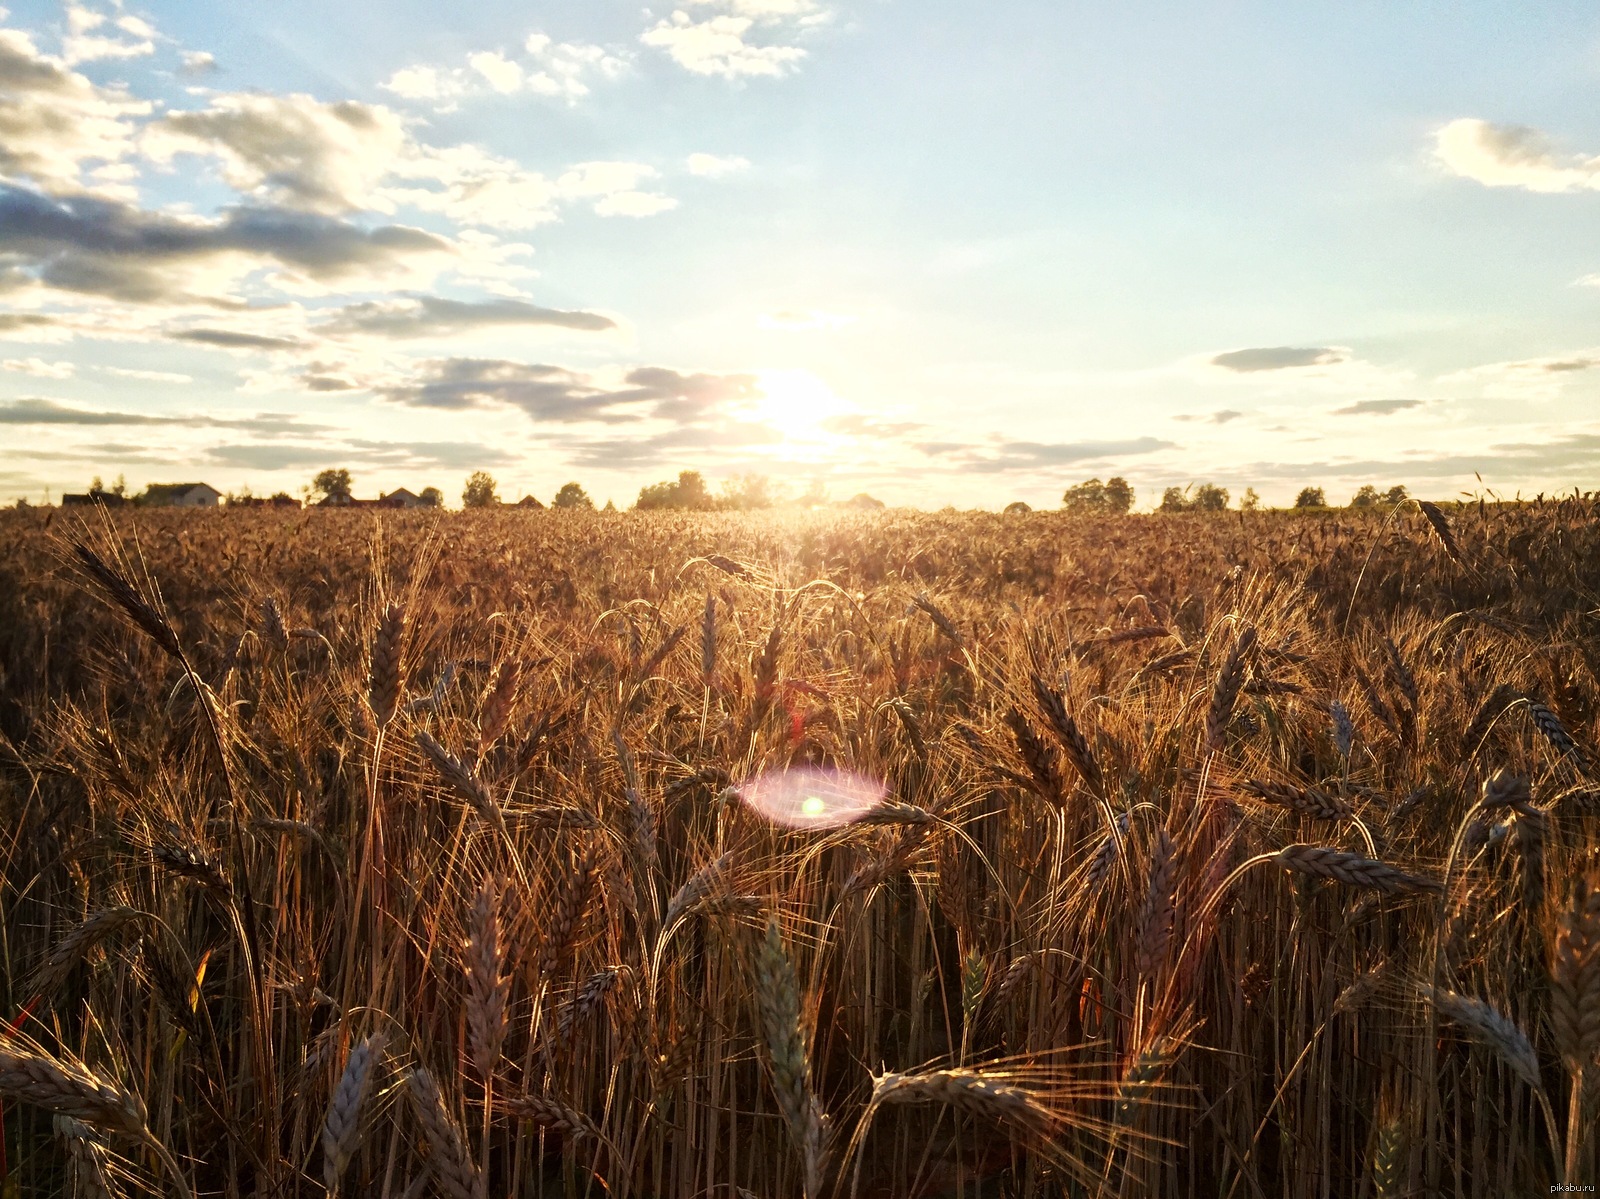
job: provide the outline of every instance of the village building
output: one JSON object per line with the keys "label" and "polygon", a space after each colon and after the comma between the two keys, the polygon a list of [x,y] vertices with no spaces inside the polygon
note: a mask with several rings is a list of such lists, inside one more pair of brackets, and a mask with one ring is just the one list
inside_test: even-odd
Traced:
{"label": "village building", "polygon": [[121,507],[127,502],[124,496],[113,492],[100,491],[85,493],[73,493],[63,494],[61,501],[62,506],[86,506],[99,503],[109,507]]}
{"label": "village building", "polygon": [[149,484],[142,497],[143,503],[154,506],[190,507],[215,507],[223,497],[221,492],[205,483],[183,483],[179,484]]}

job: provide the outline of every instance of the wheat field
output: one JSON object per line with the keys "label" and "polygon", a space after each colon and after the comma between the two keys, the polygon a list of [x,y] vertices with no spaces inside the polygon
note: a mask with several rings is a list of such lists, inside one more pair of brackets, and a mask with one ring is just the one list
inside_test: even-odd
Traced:
{"label": "wheat field", "polygon": [[[1600,775],[1600,500],[1579,495],[1534,503],[1071,520],[1060,514],[388,514],[259,511],[0,514],[0,1003],[7,1195],[757,1198],[973,1196],[1513,1196],[1597,1182],[1600,1098]],[[883,786],[883,800],[851,823],[792,828],[765,818],[752,788],[803,767],[847,770]]]}

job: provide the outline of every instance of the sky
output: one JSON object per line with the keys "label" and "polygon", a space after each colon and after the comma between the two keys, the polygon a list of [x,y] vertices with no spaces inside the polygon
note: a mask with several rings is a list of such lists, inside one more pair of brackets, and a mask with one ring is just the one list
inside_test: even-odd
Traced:
{"label": "sky", "polygon": [[715,482],[755,472],[785,487],[924,507],[1054,506],[1071,483],[1121,474],[1148,508],[1165,488],[1209,481],[1283,505],[1310,484],[1340,503],[1366,482],[1437,500],[1488,489],[1503,496],[1600,488],[1600,7],[1575,3],[1079,3],[1074,0],[681,0],[681,8],[582,0],[446,5],[410,0],[163,3],[37,0],[0,14],[0,499],[40,501],[90,484],[207,481],[224,492],[299,493],[322,468],[349,468],[357,496],[436,486],[453,502],[472,470],[490,471],[503,498],[550,497],[567,480],[626,507],[643,486],[695,468]]}

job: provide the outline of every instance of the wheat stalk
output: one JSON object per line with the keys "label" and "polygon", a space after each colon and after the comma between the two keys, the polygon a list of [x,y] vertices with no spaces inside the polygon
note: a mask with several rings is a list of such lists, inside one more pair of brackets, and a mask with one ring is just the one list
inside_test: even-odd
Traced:
{"label": "wheat stalk", "polygon": [[341,1178],[358,1146],[363,1110],[382,1059],[385,1039],[382,1033],[374,1033],[353,1047],[330,1100],[324,1120],[321,1137],[324,1158],[323,1173],[325,1184],[330,1194],[336,1193]]}
{"label": "wheat stalk", "polygon": [[482,1199],[482,1176],[468,1153],[464,1135],[458,1123],[447,1109],[442,1095],[432,1075],[425,1067],[416,1066],[409,1071],[406,1082],[412,1109],[429,1147],[430,1171],[439,1188],[448,1199]]}
{"label": "wheat stalk", "polygon": [[1389,864],[1336,848],[1297,844],[1283,848],[1273,859],[1284,868],[1307,874],[1331,879],[1352,887],[1376,890],[1386,894],[1411,891],[1438,892],[1443,889],[1437,881],[1406,873]]}
{"label": "wheat stalk", "polygon": [[393,717],[401,693],[402,677],[402,654],[406,622],[406,607],[397,601],[385,605],[375,632],[369,667],[368,701],[374,720],[380,729],[386,726]]}

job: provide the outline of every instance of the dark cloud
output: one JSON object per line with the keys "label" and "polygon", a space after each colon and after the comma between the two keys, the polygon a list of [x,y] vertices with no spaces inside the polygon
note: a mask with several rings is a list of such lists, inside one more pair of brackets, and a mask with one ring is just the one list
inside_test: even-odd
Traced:
{"label": "dark cloud", "polygon": [[1350,405],[1333,410],[1333,415],[1388,415],[1395,412],[1422,406],[1424,401],[1413,399],[1391,399],[1389,400],[1371,400],[1359,401]]}
{"label": "dark cloud", "polygon": [[231,349],[274,351],[300,349],[306,344],[296,339],[267,336],[223,329],[202,328],[167,333],[169,339]]}
{"label": "dark cloud", "polygon": [[0,313],[0,335],[21,330],[53,326],[59,323],[54,317],[36,313]]}
{"label": "dark cloud", "polygon": [[135,303],[158,303],[209,299],[192,293],[183,276],[187,270],[242,256],[252,267],[281,266],[326,283],[360,273],[393,271],[420,256],[451,253],[450,242],[420,229],[394,225],[365,229],[341,219],[269,207],[232,207],[213,220],[185,218],[144,210],[118,201],[83,195],[55,198],[14,186],[0,184],[0,264],[23,268],[47,286]]}
{"label": "dark cloud", "polygon": [[722,421],[714,424],[686,426],[649,436],[600,438],[568,443],[575,465],[583,467],[632,467],[655,466],[665,469],[702,462],[704,454],[711,451],[729,451],[782,444],[786,436],[770,426],[750,421]]}
{"label": "dark cloud", "polygon": [[137,425],[182,423],[175,418],[110,411],[100,411],[75,408],[45,398],[24,398],[0,403],[0,424],[27,425]]}
{"label": "dark cloud", "polygon": [[1064,443],[1043,443],[1027,441],[1003,441],[989,450],[958,443],[924,443],[918,447],[926,453],[948,457],[952,465],[960,469],[982,473],[997,473],[1016,470],[1041,469],[1082,462],[1115,459],[1175,448],[1175,443],[1148,436],[1134,439],[1117,441],[1088,441]]}
{"label": "dark cloud", "polygon": [[458,469],[509,465],[519,460],[518,456],[505,450],[477,443],[445,441],[433,442],[388,442],[357,439],[346,442],[248,444],[215,446],[209,452],[210,459],[219,465],[240,466],[264,470],[357,465],[391,467]]}
{"label": "dark cloud", "polygon": [[1577,372],[1590,369],[1600,364],[1600,360],[1587,358],[1578,358],[1565,360],[1552,361],[1539,364],[1540,369],[1551,373]]}
{"label": "dark cloud", "polygon": [[369,302],[346,306],[317,331],[335,335],[365,334],[395,338],[417,338],[497,326],[550,326],[585,331],[603,331],[616,328],[614,320],[594,312],[545,308],[512,298],[477,302],[461,301],[432,296],[418,296],[395,302]]}
{"label": "dark cloud", "polygon": [[1347,356],[1344,351],[1334,348],[1267,347],[1242,349],[1218,354],[1210,360],[1211,364],[1234,372],[1254,372],[1330,364],[1344,361]]}
{"label": "dark cloud", "polygon": [[491,359],[450,358],[425,362],[415,379],[379,390],[380,395],[391,401],[424,407],[451,409],[503,406],[520,408],[535,420],[557,422],[598,421],[613,423],[654,417],[684,424],[706,421],[725,412],[731,404],[760,394],[754,375],[684,374],[667,368],[641,367],[626,374],[623,387],[604,387],[587,374],[558,366]]}
{"label": "dark cloud", "polygon": [[308,390],[314,392],[334,392],[360,389],[361,385],[353,381],[338,376],[306,373],[300,376],[302,385]]}
{"label": "dark cloud", "polygon": [[327,426],[306,424],[292,414],[263,413],[247,417],[216,417],[205,415],[180,416],[91,409],[69,406],[47,398],[31,397],[0,402],[0,425],[61,426],[176,426],[199,428],[224,428],[246,431],[262,437],[303,436],[328,430]]}
{"label": "dark cloud", "polygon": [[1242,412],[1230,409],[1216,410],[1209,414],[1184,414],[1175,416],[1171,419],[1182,422],[1203,422],[1221,425],[1244,416]]}

